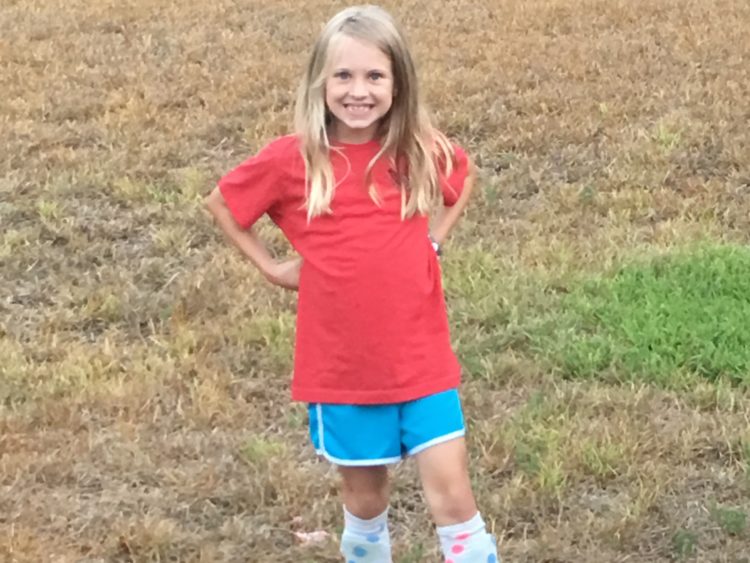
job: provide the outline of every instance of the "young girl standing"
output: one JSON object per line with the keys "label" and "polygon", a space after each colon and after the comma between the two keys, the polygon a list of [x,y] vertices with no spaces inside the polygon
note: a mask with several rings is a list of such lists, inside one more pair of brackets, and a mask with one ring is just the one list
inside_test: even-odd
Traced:
{"label": "young girl standing", "polygon": [[[438,258],[440,245],[463,212],[474,183],[473,169],[465,153],[434,129],[420,104],[415,69],[403,35],[386,11],[373,6],[347,8],[329,21],[315,45],[300,89],[296,112],[297,133],[275,140],[221,179],[206,203],[222,230],[272,284],[299,291],[292,398],[309,404],[310,435],[316,451],[336,465],[341,473],[345,524],[340,547],[346,562],[391,562],[391,551],[387,520],[389,493],[387,466],[407,455],[414,456],[446,562],[496,563],[496,545],[477,509],[470,484],[462,413],[458,392],[460,367],[451,347]],[[279,226],[300,257],[277,263],[250,227],[265,213]],[[438,202],[444,206],[430,233],[428,213]]]}

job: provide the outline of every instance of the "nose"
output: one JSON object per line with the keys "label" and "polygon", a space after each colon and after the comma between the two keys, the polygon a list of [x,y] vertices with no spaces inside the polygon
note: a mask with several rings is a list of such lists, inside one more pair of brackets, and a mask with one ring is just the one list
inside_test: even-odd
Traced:
{"label": "nose", "polygon": [[362,79],[356,79],[352,81],[350,92],[350,96],[357,98],[362,98],[367,96],[368,92],[367,88],[366,81]]}

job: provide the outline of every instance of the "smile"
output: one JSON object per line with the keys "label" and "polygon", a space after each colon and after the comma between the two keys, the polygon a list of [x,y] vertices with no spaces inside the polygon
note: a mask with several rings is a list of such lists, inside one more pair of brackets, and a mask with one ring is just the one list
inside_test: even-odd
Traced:
{"label": "smile", "polygon": [[375,106],[367,104],[344,104],[344,106],[348,112],[358,114],[362,113],[366,113],[371,110]]}

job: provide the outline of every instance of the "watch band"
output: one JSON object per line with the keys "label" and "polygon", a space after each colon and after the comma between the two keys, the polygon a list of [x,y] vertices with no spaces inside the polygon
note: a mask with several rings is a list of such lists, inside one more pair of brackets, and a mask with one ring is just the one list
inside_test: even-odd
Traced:
{"label": "watch band", "polygon": [[442,249],[440,243],[437,242],[431,234],[427,236],[429,237],[429,238],[433,248],[438,257],[442,257]]}

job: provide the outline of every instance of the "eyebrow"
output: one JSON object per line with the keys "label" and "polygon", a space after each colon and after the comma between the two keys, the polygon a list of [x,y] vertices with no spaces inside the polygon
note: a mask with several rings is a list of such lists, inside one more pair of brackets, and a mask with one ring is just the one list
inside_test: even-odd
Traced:
{"label": "eyebrow", "polygon": [[[386,74],[389,72],[385,69],[377,67],[376,67],[374,68],[369,69],[365,72],[380,72]],[[343,71],[352,72],[351,68],[345,67],[336,67],[338,68],[334,68],[334,72],[338,72]]]}

